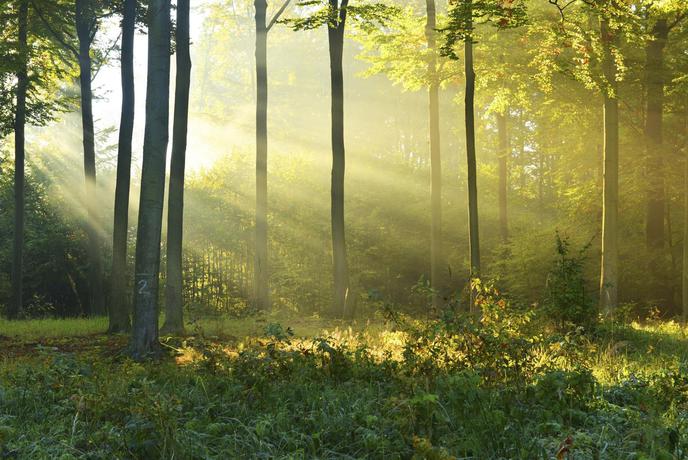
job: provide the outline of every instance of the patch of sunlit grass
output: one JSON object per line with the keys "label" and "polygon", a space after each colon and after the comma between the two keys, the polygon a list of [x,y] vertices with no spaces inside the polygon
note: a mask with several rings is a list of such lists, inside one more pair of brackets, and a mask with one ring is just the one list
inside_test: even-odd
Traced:
{"label": "patch of sunlit grass", "polygon": [[34,340],[38,340],[46,338],[69,337],[89,335],[98,333],[102,333],[107,330],[107,317],[99,317],[97,318],[42,319],[22,320],[12,321],[4,319],[0,319],[0,335],[15,339]]}

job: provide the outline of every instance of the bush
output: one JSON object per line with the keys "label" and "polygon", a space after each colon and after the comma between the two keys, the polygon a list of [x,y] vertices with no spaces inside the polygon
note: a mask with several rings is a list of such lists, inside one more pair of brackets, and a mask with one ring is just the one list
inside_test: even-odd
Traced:
{"label": "bush", "polygon": [[598,310],[585,289],[585,280],[583,275],[584,261],[583,254],[588,246],[584,247],[577,255],[572,256],[568,238],[562,238],[557,232],[556,239],[558,257],[548,276],[544,301],[542,306],[544,315],[560,329],[564,329],[572,326],[582,326],[586,328],[592,328],[597,322]]}

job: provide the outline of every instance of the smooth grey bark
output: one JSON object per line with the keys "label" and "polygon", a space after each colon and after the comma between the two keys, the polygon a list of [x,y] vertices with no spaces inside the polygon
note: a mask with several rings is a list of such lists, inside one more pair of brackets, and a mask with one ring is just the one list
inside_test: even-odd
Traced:
{"label": "smooth grey bark", "polygon": [[7,308],[7,315],[11,320],[17,317],[23,306],[23,256],[24,234],[25,204],[25,136],[26,114],[26,101],[28,86],[28,0],[22,0],[19,5],[18,12],[18,46],[19,66],[17,71],[16,108],[14,125],[15,147],[14,192],[14,230],[12,280],[12,299]]}
{"label": "smooth grey bark", "polygon": [[604,90],[603,117],[604,140],[603,145],[603,206],[601,271],[600,280],[600,309],[605,314],[611,314],[616,309],[618,298],[618,168],[619,146],[618,97],[616,78],[616,68],[612,52],[612,47],[614,40],[614,33],[610,28],[607,18],[601,18],[600,23],[601,41],[604,53],[602,67],[607,86]]}
{"label": "smooth grey bark", "polygon": [[98,223],[100,221],[96,196],[96,176],[95,153],[94,124],[92,105],[92,62],[90,54],[94,31],[94,21],[89,0],[76,0],[76,30],[79,43],[78,54],[82,127],[84,159],[85,187],[85,200],[87,211],[86,233],[88,238],[87,249],[89,264],[88,270],[89,292],[89,303],[87,307],[88,313],[95,315],[105,315],[104,296],[102,278],[102,261],[100,231]]}
{"label": "smooth grey bark", "polygon": [[[480,261],[478,205],[477,184],[477,169],[475,139],[474,103],[475,89],[475,75],[473,61],[473,41],[470,34],[465,40],[465,74],[466,78],[465,99],[465,121],[466,139],[467,167],[469,226],[470,266],[470,282],[480,277],[481,266]],[[474,291],[471,287],[470,311],[475,311]],[[472,7],[467,14],[472,15]],[[467,0],[470,6],[472,0]],[[469,25],[472,29],[472,20]]]}
{"label": "smooth grey bark", "polygon": [[148,66],[146,104],[146,117],[143,152],[143,165],[142,172],[136,248],[133,324],[130,344],[133,357],[140,360],[157,351],[159,347],[158,312],[158,294],[160,259],[160,247],[165,180],[166,153],[168,141],[170,65],[170,0],[150,0],[148,15]]}
{"label": "smooth grey bark", "polygon": [[191,67],[190,48],[190,0],[177,0],[176,55],[176,78],[173,135],[169,185],[167,233],[167,274],[165,296],[165,322],[162,329],[167,334],[180,334],[184,332],[182,290],[183,286],[182,265],[183,221],[185,163],[187,142],[189,99]]}
{"label": "smooth grey bark", "polygon": [[440,142],[439,87],[439,80],[437,72],[436,42],[437,38],[436,23],[436,6],[434,0],[426,0],[427,19],[425,33],[429,52],[428,63],[428,70],[429,86],[428,90],[429,104],[430,153],[431,161],[431,224],[430,279],[432,291],[432,303],[434,307],[438,307],[439,299],[438,291],[440,284],[440,280],[442,269],[442,238],[441,234],[442,222],[441,196],[442,192],[442,172]]}
{"label": "smooth grey bark", "polygon": [[500,235],[502,242],[506,243],[509,237],[508,228],[507,200],[508,186],[508,166],[509,148],[507,120],[507,113],[497,114],[497,122],[499,143],[498,164],[498,193],[499,221]]}
{"label": "smooth grey bark", "polygon": [[267,217],[268,195],[267,164],[268,158],[267,117],[268,92],[267,69],[267,29],[266,22],[267,0],[255,0],[256,49],[255,47],[257,100],[256,105],[256,213],[254,270],[255,282],[255,301],[257,309],[264,310],[269,309],[268,239]]}
{"label": "smooth grey bark", "polygon": [[124,0],[123,7],[121,57],[121,73],[122,101],[118,147],[117,168],[115,194],[113,234],[113,254],[111,280],[111,304],[109,310],[109,333],[127,332],[131,329],[129,296],[127,290],[127,254],[129,201],[131,174],[132,140],[135,112],[134,51],[135,22],[136,18],[136,0]]}
{"label": "smooth grey bark", "polygon": [[353,315],[349,293],[349,277],[345,238],[344,201],[345,169],[344,116],[343,83],[343,70],[342,66],[344,38],[348,0],[342,0],[338,6],[338,0],[329,0],[331,8],[338,13],[337,24],[328,24],[328,43],[330,63],[331,91],[331,135],[333,160],[331,178],[331,216],[334,278],[334,313],[348,319]]}

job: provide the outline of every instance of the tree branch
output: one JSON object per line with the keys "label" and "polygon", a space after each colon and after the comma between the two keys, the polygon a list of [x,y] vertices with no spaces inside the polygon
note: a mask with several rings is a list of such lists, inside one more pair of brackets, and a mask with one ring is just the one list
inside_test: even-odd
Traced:
{"label": "tree branch", "polygon": [[284,12],[288,6],[290,4],[291,0],[286,0],[270,21],[267,27],[266,31],[269,32],[274,25],[278,20],[279,18]]}
{"label": "tree branch", "polygon": [[68,43],[54,30],[50,24],[45,18],[42,13],[40,9],[33,0],[31,2],[33,6],[39,17],[44,24],[57,41],[68,50],[72,52],[77,59],[79,58],[79,53],[77,49],[72,45]]}

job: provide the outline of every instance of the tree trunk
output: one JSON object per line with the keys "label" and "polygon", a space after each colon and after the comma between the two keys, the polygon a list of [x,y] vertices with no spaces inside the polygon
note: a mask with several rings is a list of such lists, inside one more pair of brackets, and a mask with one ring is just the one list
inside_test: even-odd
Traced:
{"label": "tree trunk", "polygon": [[256,307],[261,310],[269,309],[268,239],[267,216],[267,196],[268,192],[267,173],[267,141],[267,115],[268,93],[267,66],[267,31],[266,20],[267,0],[255,0],[256,44],[255,54],[256,64],[257,97],[256,110],[256,198],[255,261],[254,265],[255,273],[255,297]]}
{"label": "tree trunk", "polygon": [[[473,66],[473,45],[472,36],[469,35],[465,40],[465,74],[466,78],[465,99],[465,118],[466,140],[469,221],[470,268],[470,280],[480,277],[480,258],[479,235],[477,180],[477,172],[475,138],[474,105],[475,81],[475,74]],[[473,311],[475,307],[474,297],[475,291],[471,288],[471,295],[470,310]],[[472,9],[469,9],[468,15],[472,15]],[[470,4],[471,0],[466,0]],[[472,28],[472,23],[468,26]]]}
{"label": "tree trunk", "polygon": [[135,111],[134,54],[134,45],[136,10],[136,0],[124,0],[123,9],[121,57],[121,71],[122,101],[119,136],[113,231],[113,248],[111,282],[111,303],[109,311],[109,333],[126,332],[130,330],[130,313],[129,297],[127,291],[127,257],[129,201],[131,173],[132,139]]}
{"label": "tree trunk", "polygon": [[646,115],[645,124],[647,189],[646,228],[646,243],[648,251],[647,267],[649,275],[648,280],[648,293],[651,300],[665,306],[671,301],[669,296],[670,286],[666,282],[668,275],[664,257],[665,237],[666,198],[664,176],[663,127],[664,79],[663,53],[668,36],[668,27],[666,19],[658,19],[652,30],[652,40],[647,43],[646,48],[645,76],[646,82]]}
{"label": "tree trunk", "polygon": [[499,184],[498,189],[499,219],[500,235],[503,243],[508,242],[508,218],[507,213],[508,167],[509,148],[507,126],[507,113],[497,115],[497,122],[499,142],[498,167]]}
{"label": "tree trunk", "polygon": [[186,153],[191,65],[190,52],[190,0],[177,0],[176,53],[176,79],[173,136],[168,203],[167,266],[167,281],[165,294],[166,310],[165,322],[163,328],[166,333],[175,334],[180,334],[184,333],[182,291],[183,284],[182,273],[182,251],[185,160]]}
{"label": "tree trunk", "polygon": [[18,11],[18,43],[19,67],[17,71],[16,108],[14,128],[15,132],[15,151],[14,194],[15,201],[14,216],[14,238],[12,276],[12,289],[13,297],[7,309],[7,316],[11,319],[16,319],[23,306],[23,256],[24,234],[25,194],[25,136],[26,114],[26,101],[28,86],[28,0],[21,0]]}
{"label": "tree trunk", "polygon": [[170,40],[170,0],[150,0],[148,15],[148,70],[146,100],[146,124],[145,128],[136,250],[133,328],[131,338],[131,352],[136,359],[142,359],[159,348],[158,335],[158,290],[162,217],[165,182],[166,151],[168,142],[170,58],[169,54]]}
{"label": "tree trunk", "polygon": [[435,0],[426,0],[427,20],[425,32],[429,51],[428,66],[429,92],[429,117],[430,139],[431,179],[431,270],[430,278],[432,291],[432,302],[434,307],[438,306],[439,297],[438,292],[442,267],[441,223],[442,219],[441,207],[442,173],[440,142],[439,95],[439,81],[437,73],[436,42],[436,11]]}
{"label": "tree trunk", "polygon": [[88,239],[88,246],[87,250],[89,263],[88,273],[89,289],[89,303],[87,307],[89,314],[100,315],[105,314],[104,296],[102,282],[102,264],[98,206],[96,196],[96,176],[95,153],[94,124],[92,105],[92,75],[90,49],[92,41],[92,20],[88,0],[76,0],[76,27],[79,44],[79,53],[80,87],[85,183],[85,200],[87,211],[86,231]]}
{"label": "tree trunk", "polygon": [[604,103],[603,107],[604,133],[603,153],[604,159],[603,184],[602,252],[601,261],[600,294],[600,308],[604,314],[612,314],[617,305],[618,293],[618,230],[617,225],[618,203],[618,166],[619,144],[618,107],[616,75],[616,68],[612,52],[612,45],[614,38],[607,19],[601,18],[600,23],[601,40],[604,52],[603,61],[603,71],[607,86],[604,90]]}
{"label": "tree trunk", "polygon": [[345,239],[344,204],[345,158],[344,127],[343,74],[342,62],[346,13],[346,0],[342,1],[342,5],[338,9],[337,0],[330,0],[330,4],[339,12],[339,20],[337,24],[328,26],[328,37],[331,77],[331,135],[333,160],[331,178],[331,217],[333,256],[334,280],[334,313],[343,317],[350,317],[352,313],[349,308],[349,278]]}
{"label": "tree trunk", "polygon": [[646,55],[645,74],[647,91],[645,132],[646,140],[646,172],[648,179],[646,219],[646,240],[648,249],[661,250],[664,245],[665,198],[662,142],[663,105],[664,93],[663,52],[668,35],[668,28],[666,19],[658,19],[652,30],[652,39],[646,46]]}

